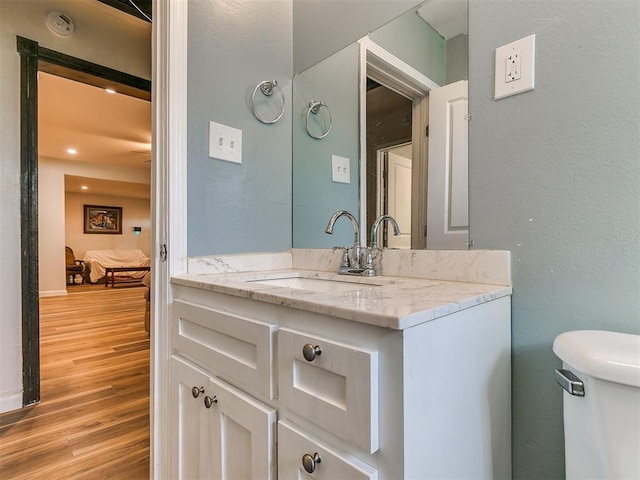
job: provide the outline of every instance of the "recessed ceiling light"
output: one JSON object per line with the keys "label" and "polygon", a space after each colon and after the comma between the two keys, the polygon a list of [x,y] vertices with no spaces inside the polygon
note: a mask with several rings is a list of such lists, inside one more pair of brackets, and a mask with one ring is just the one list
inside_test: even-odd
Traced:
{"label": "recessed ceiling light", "polygon": [[67,151],[67,153],[72,154],[77,154],[77,150],[73,148],[68,148]]}
{"label": "recessed ceiling light", "polygon": [[111,94],[115,94],[117,92],[114,89],[110,88],[106,88],[105,90],[106,92]]}
{"label": "recessed ceiling light", "polygon": [[87,190],[88,188],[88,186],[84,185],[82,185],[81,188],[83,190]]}

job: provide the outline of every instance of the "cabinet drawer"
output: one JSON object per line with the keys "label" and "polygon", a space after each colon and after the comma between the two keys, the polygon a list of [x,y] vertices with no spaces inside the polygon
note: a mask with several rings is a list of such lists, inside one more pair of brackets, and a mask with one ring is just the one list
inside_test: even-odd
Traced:
{"label": "cabinet drawer", "polygon": [[[370,351],[317,336],[313,336],[287,328],[281,328],[278,333],[279,394],[282,401],[289,409],[311,421],[328,431],[372,453],[378,450],[378,357],[376,351]],[[313,359],[305,359],[303,351],[306,347],[309,351],[317,346],[320,351]]]}
{"label": "cabinet drawer", "polygon": [[355,457],[345,452],[341,452],[317,440],[292,423],[282,419],[278,424],[278,471],[280,480],[298,480],[302,478],[311,478],[304,466],[303,457],[308,455],[315,459],[315,465],[306,467],[312,469],[312,477],[319,480],[351,479],[356,480],[374,480],[378,478],[377,470]]}
{"label": "cabinet drawer", "polygon": [[220,377],[251,392],[273,400],[275,394],[275,387],[273,379],[274,341],[277,326],[206,307],[175,299],[173,306],[172,346],[184,356],[192,358]]}

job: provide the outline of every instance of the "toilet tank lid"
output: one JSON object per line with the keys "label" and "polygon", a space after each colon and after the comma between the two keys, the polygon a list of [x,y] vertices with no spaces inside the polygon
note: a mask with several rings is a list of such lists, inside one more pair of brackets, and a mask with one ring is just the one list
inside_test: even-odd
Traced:
{"label": "toilet tank lid", "polygon": [[629,334],[605,331],[583,330],[562,333],[554,340],[553,351],[562,361],[586,375],[596,378],[640,388],[640,335]]}

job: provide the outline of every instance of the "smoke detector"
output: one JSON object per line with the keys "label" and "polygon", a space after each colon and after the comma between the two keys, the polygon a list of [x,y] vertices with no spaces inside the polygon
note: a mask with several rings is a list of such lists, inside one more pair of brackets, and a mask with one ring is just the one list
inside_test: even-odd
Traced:
{"label": "smoke detector", "polygon": [[69,37],[73,35],[75,28],[73,21],[69,16],[64,13],[58,11],[54,11],[49,13],[46,19],[46,24],[50,31],[59,36],[64,37]]}

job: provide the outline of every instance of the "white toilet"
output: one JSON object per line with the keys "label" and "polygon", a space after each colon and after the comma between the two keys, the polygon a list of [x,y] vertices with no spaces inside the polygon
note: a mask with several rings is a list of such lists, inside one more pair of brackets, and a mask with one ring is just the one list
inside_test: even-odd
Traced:
{"label": "white toilet", "polygon": [[640,479],[640,336],[613,332],[584,330],[566,332],[555,338],[552,351],[563,361],[563,369],[556,370],[556,379],[566,391],[563,395],[566,479],[570,480],[577,479]]}

